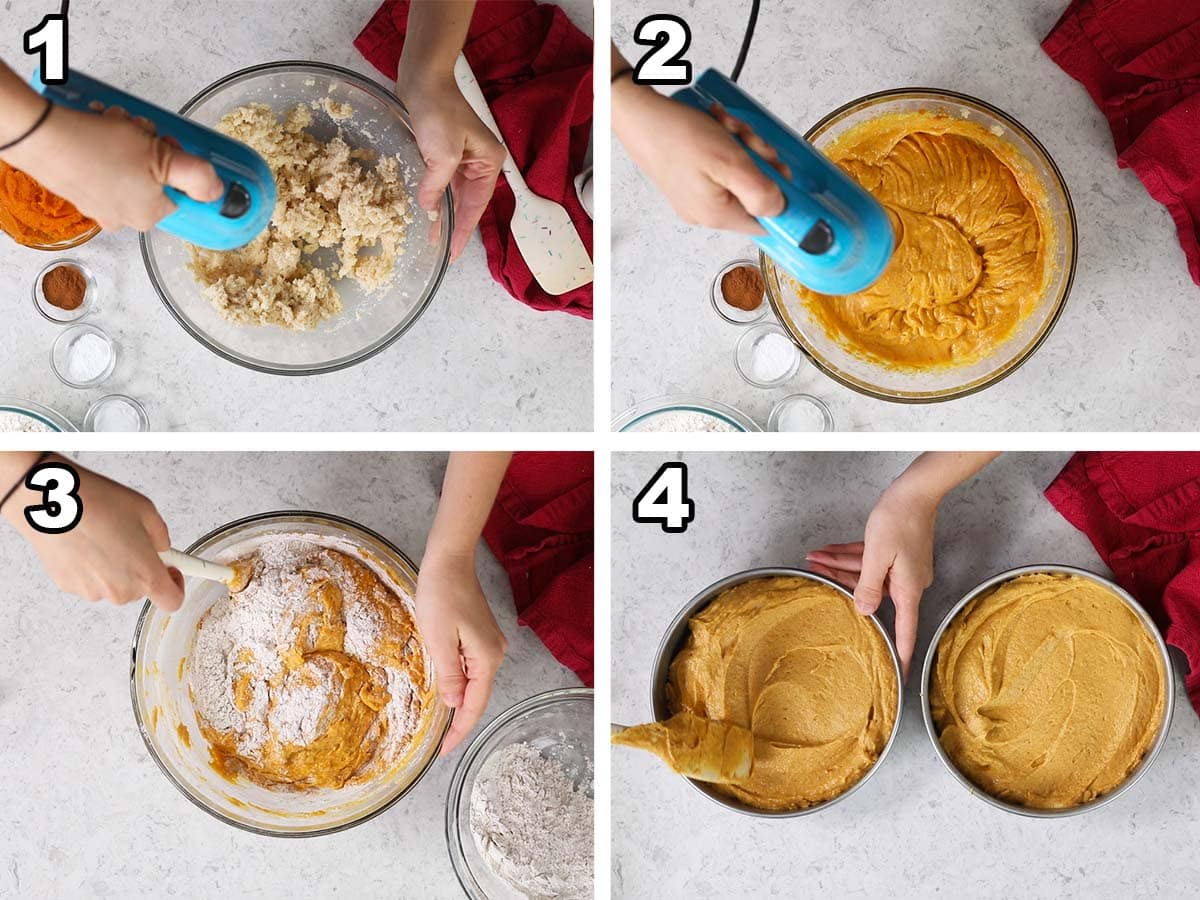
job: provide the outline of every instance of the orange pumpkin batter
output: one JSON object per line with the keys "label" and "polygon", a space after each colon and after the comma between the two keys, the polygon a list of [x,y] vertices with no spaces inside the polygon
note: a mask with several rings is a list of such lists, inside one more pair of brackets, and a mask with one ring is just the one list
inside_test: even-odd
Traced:
{"label": "orange pumpkin batter", "polygon": [[1036,308],[1049,274],[1047,260],[1053,237],[1045,201],[1045,190],[1012,144],[975,122],[942,114],[907,113],[884,115],[852,128],[823,151],[886,207],[896,235],[896,250],[884,274],[866,290],[843,297],[823,296],[791,282],[809,312],[833,339],[857,354],[892,368],[916,370],[969,364],[993,353]]}

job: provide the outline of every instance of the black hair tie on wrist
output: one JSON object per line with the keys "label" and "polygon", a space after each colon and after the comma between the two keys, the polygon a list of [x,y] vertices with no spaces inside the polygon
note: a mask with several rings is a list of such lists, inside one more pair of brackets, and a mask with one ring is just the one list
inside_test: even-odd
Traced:
{"label": "black hair tie on wrist", "polygon": [[610,80],[610,84],[614,84],[618,79],[635,71],[634,67],[628,65],[619,69],[613,73]]}
{"label": "black hair tie on wrist", "polygon": [[42,126],[49,116],[54,105],[52,101],[47,98],[45,107],[39,117],[30,128],[16,139],[0,147],[0,152],[4,152],[16,146],[28,138]]}
{"label": "black hair tie on wrist", "polygon": [[0,511],[4,506],[24,483],[30,472],[39,465],[43,463],[47,458],[53,455],[53,451],[43,451],[37,458],[22,474],[15,484],[0,499]]}

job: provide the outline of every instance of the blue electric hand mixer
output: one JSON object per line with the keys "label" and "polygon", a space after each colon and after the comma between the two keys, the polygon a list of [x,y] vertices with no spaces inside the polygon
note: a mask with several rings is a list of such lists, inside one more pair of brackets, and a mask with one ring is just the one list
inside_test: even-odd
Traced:
{"label": "blue electric hand mixer", "polygon": [[183,150],[211,162],[225,186],[223,196],[215,202],[202,203],[169,186],[162,189],[178,208],[158,223],[157,227],[193,244],[212,250],[232,250],[249,243],[267,227],[276,204],[276,188],[273,176],[265,160],[254,150],[215,131],[75,71],[69,72],[66,83],[50,85],[43,83],[39,69],[31,82],[37,91],[58,105],[85,112],[95,113],[111,107],[120,107],[132,116],[143,117],[153,123],[159,137],[174,138]]}
{"label": "blue electric hand mixer", "polygon": [[759,169],[779,185],[787,204],[779,216],[758,219],[768,234],[753,239],[777,264],[809,289],[827,295],[847,295],[866,289],[882,274],[894,249],[894,235],[890,220],[882,205],[810,144],[767,111],[724,75],[710,68],[693,85],[674,94],[673,98],[711,115],[716,107],[747,125],[754,134],[777,152],[779,160],[791,169],[789,180],[771,163],[735,136]]}

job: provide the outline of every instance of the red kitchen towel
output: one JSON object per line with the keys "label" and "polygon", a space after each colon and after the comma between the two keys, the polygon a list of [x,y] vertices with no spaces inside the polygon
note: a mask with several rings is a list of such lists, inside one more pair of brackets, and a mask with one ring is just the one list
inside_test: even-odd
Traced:
{"label": "red kitchen towel", "polygon": [[[593,43],[558,7],[529,0],[490,0],[477,4],[463,52],[472,67],[518,168],[534,193],[564,205],[590,253],[593,245],[592,222],[577,197],[573,179],[582,171],[591,135],[593,108]],[[593,287],[590,283],[560,296],[549,295],[536,283],[516,245],[510,227],[515,204],[512,191],[503,176],[479,225],[492,275],[514,298],[538,310],[559,310],[591,320]],[[357,48],[385,77],[395,79],[406,30],[409,0],[386,0],[354,43]]]}
{"label": "red kitchen towel", "polygon": [[1171,211],[1193,280],[1200,285],[1200,3],[1195,0],[1074,0],[1041,46],[1064,71],[1083,84],[1110,123],[1120,166],[1134,171],[1151,195]]}
{"label": "red kitchen towel", "polygon": [[1136,452],[1077,453],[1045,492],[1048,499],[1066,519],[1086,534],[1114,574],[1116,581],[1138,599],[1164,630],[1167,642],[1184,652],[1191,670],[1184,681],[1193,706],[1200,714],[1200,453]]}
{"label": "red kitchen towel", "polygon": [[593,590],[593,455],[589,452],[526,452],[514,454],[482,536],[509,575],[520,623],[531,628],[559,662],[573,670],[589,688],[594,685]]}

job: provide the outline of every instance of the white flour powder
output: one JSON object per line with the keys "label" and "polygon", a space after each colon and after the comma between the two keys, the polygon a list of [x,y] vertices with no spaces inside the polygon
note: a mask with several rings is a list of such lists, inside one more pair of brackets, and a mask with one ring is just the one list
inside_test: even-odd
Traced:
{"label": "white flour powder", "polygon": [[741,430],[722,419],[700,411],[671,410],[648,416],[640,421],[630,430],[637,432],[736,432]]}
{"label": "white flour powder", "polygon": [[47,433],[53,430],[42,422],[24,414],[13,411],[0,411],[0,433]]}
{"label": "white flour powder", "polygon": [[520,894],[532,900],[580,900],[593,897],[593,867],[594,802],[583,786],[577,788],[557,761],[543,757],[537,749],[526,743],[516,743],[503,748],[491,759],[473,785],[470,803],[470,825],[477,849],[493,872]]}
{"label": "white flour powder", "polygon": [[[390,697],[385,712],[389,728],[381,749],[384,764],[398,758],[418,727],[420,715],[418,690],[406,673],[385,664],[379,653],[380,615],[358,591],[352,581],[321,565],[321,546],[295,537],[270,538],[255,547],[254,575],[245,590],[216,602],[201,624],[188,663],[188,680],[198,714],[215,730],[236,735],[238,753],[256,760],[271,733],[283,744],[307,745],[329,726],[322,718],[338,688],[333,668],[306,664],[285,674],[282,655],[295,645],[302,620],[320,606],[311,597],[314,587],[331,580],[341,589],[346,629],[344,647],[347,654],[386,672]],[[240,710],[235,700],[237,684],[242,683],[247,707]],[[310,636],[316,637],[317,625],[309,621]]]}

